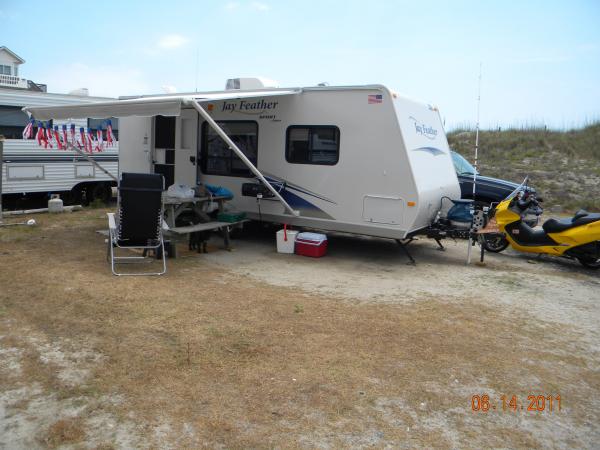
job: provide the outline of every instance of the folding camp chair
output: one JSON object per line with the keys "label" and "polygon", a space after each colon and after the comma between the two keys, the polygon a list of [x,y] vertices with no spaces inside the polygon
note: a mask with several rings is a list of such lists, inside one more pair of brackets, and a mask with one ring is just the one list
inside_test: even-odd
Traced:
{"label": "folding camp chair", "polygon": [[[111,268],[114,275],[163,275],[166,271],[166,264],[164,244],[162,230],[163,219],[162,202],[162,193],[164,189],[164,177],[159,174],[122,173],[118,191],[118,211],[116,219],[114,213],[108,213],[109,235],[107,254],[107,258],[110,258]],[[151,263],[155,259],[162,258],[162,272],[142,272],[126,273],[117,271],[117,264],[146,262]],[[117,249],[135,250],[142,251],[142,256],[116,256]]]}

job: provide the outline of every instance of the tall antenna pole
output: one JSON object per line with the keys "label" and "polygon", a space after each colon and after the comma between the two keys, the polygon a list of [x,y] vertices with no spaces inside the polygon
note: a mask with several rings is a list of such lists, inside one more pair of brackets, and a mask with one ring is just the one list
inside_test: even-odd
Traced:
{"label": "tall antenna pole", "polygon": [[196,53],[196,58],[195,71],[194,75],[195,83],[194,92],[198,92],[197,83],[198,85],[198,80],[199,60],[199,46],[197,46]]}
{"label": "tall antenna pole", "polygon": [[473,180],[473,200],[475,200],[476,190],[476,185],[478,162],[479,140],[480,116],[480,110],[481,90],[482,68],[482,64],[480,61],[480,66],[478,84],[477,110],[476,134],[475,141],[475,147],[474,168],[475,168]]}
{"label": "tall antenna pole", "polygon": [[[473,174],[473,184],[472,197],[474,202],[476,197],[476,187],[477,173],[478,161],[479,139],[480,115],[481,86],[482,70],[482,63],[480,62],[478,85],[477,110],[476,134],[475,143],[474,173]],[[470,264],[471,257],[472,237],[473,232],[474,208],[474,204],[471,207],[472,217],[473,217],[470,231],[469,235],[467,257],[467,264]]]}

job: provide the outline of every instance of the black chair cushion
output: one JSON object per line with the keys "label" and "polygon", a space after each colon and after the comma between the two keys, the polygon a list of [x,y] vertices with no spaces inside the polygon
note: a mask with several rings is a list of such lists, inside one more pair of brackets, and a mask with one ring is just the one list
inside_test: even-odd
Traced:
{"label": "black chair cushion", "polygon": [[159,240],[161,222],[162,218],[162,193],[164,189],[164,181],[163,176],[159,174],[123,173],[119,187],[119,230],[118,237],[120,246],[146,246]]}
{"label": "black chair cushion", "polygon": [[128,240],[117,239],[118,246],[123,247],[156,247],[160,245],[160,240],[136,240],[126,239]]}

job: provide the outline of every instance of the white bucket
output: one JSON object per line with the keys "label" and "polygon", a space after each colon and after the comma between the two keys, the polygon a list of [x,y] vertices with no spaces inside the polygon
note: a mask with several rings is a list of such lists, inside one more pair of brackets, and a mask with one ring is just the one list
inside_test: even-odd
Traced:
{"label": "white bucket", "polygon": [[291,230],[287,230],[287,241],[285,240],[284,229],[277,231],[276,235],[277,245],[277,253],[284,253],[293,254],[295,249],[294,244],[295,246],[295,241],[298,231]]}

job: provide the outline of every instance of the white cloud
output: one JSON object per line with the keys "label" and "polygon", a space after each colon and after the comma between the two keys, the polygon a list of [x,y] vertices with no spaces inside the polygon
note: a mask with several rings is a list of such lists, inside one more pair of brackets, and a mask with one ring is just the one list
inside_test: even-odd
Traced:
{"label": "white cloud", "polygon": [[253,1],[250,5],[252,8],[258,11],[265,12],[270,10],[271,9],[269,5],[268,4],[256,1]]}
{"label": "white cloud", "polygon": [[64,93],[81,88],[88,88],[91,96],[97,96],[116,97],[120,95],[146,94],[151,92],[151,86],[140,71],[132,68],[117,66],[92,66],[77,62],[64,66],[51,67],[47,72],[39,74],[36,78],[48,85],[48,92]]}
{"label": "white cloud", "polygon": [[228,11],[232,11],[236,10],[240,7],[240,3],[238,2],[233,1],[231,2],[226,3],[225,8]]}
{"label": "white cloud", "polygon": [[174,49],[179,48],[183,46],[189,42],[189,39],[184,36],[177,34],[169,34],[161,37],[157,44],[157,48],[165,50],[168,49]]}

